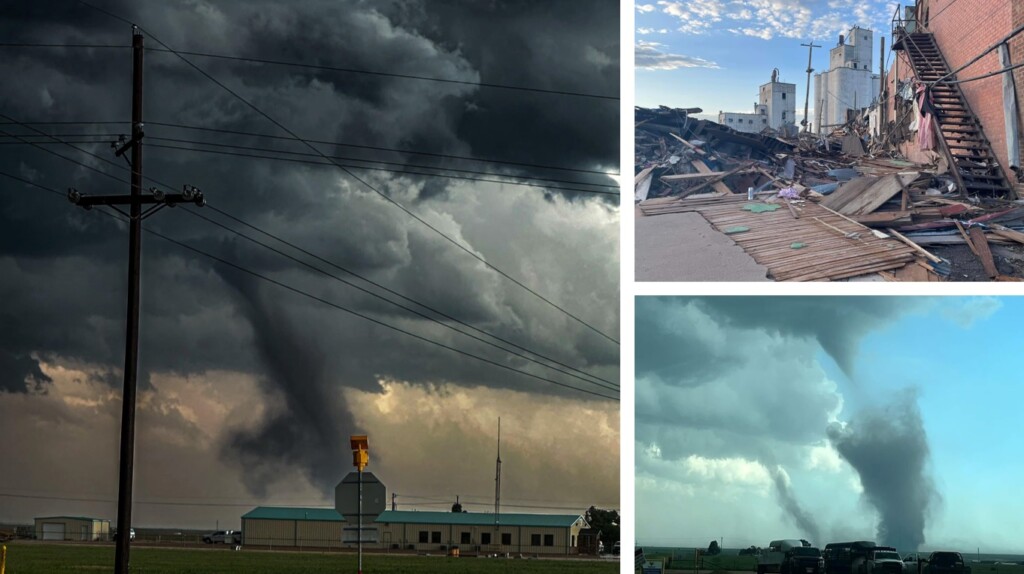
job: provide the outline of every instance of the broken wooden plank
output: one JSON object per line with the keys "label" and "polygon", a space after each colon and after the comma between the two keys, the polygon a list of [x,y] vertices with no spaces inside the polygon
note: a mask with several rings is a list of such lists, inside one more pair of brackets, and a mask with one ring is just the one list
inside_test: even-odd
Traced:
{"label": "broken wooden plank", "polygon": [[641,171],[635,175],[634,184],[638,185],[646,178],[652,173],[656,166],[652,166],[647,168],[646,168]]}
{"label": "broken wooden plank", "polygon": [[[708,173],[712,173],[712,171],[701,159],[694,159],[691,163],[699,172],[707,174]],[[731,194],[732,190],[726,185],[720,181],[717,181],[711,185],[721,195]]]}
{"label": "broken wooden plank", "polygon": [[1008,228],[999,224],[990,224],[990,228],[991,232],[999,237],[1024,244],[1024,233]]}
{"label": "broken wooden plank", "polygon": [[669,135],[679,140],[684,145],[695,151],[703,156],[707,156],[708,152],[696,146],[675,134],[669,131]]}
{"label": "broken wooden plank", "polygon": [[916,251],[920,253],[933,262],[938,263],[942,262],[942,259],[932,254],[901,234],[897,231],[893,229],[889,229],[889,232],[895,237]]}
{"label": "broken wooden plank", "polygon": [[978,252],[970,238],[960,222],[954,220],[955,225],[965,240],[965,242],[976,257],[980,257]]}
{"label": "broken wooden plank", "polygon": [[911,223],[913,219],[911,211],[887,211],[858,215],[854,215],[850,218],[863,225],[871,227],[888,227],[894,225]]}
{"label": "broken wooden plank", "polygon": [[861,215],[873,212],[903,190],[906,184],[915,180],[919,175],[915,172],[904,174],[890,174],[864,183],[860,183],[863,178],[858,178],[841,187],[822,203],[831,209],[846,215]]}
{"label": "broken wooden plank", "polygon": [[971,227],[969,235],[985,271],[990,278],[994,278],[999,275],[984,230],[979,227]]}
{"label": "broken wooden plank", "polygon": [[694,179],[710,178],[722,176],[726,175],[729,172],[717,172],[701,173],[676,174],[664,175],[659,179],[667,183],[677,181],[682,181]]}

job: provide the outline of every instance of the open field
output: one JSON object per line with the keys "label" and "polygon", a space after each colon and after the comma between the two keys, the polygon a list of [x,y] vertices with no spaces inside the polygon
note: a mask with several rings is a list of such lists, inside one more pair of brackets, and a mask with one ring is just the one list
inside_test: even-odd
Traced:
{"label": "open field", "polygon": [[[332,553],[328,554],[255,551],[234,551],[205,549],[176,549],[133,547],[132,552],[132,571],[142,574],[223,574],[250,573],[254,574],[321,573],[356,572],[356,554]],[[613,573],[619,570],[618,561],[604,560],[540,559],[495,559],[373,555],[364,555],[363,567],[365,573],[384,572],[397,574],[464,573],[503,573],[507,572],[550,573]],[[114,546],[26,543],[13,542],[7,545],[7,574],[50,574],[113,571]]]}

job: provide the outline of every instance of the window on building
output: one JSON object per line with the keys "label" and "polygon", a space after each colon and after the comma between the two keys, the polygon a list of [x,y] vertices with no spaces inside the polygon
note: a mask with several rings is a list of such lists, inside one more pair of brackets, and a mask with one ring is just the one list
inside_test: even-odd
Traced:
{"label": "window on building", "polygon": [[531,537],[531,545],[534,546],[540,546],[541,544],[541,535],[539,534],[532,534]]}
{"label": "window on building", "polygon": [[471,542],[471,533],[469,532],[461,532],[460,543],[461,544],[470,544]]}
{"label": "window on building", "polygon": [[728,118],[727,121],[728,123],[732,123],[733,121],[733,119],[732,118]]}
{"label": "window on building", "polygon": [[512,537],[511,533],[505,532],[507,533],[502,533],[501,537],[501,541],[502,545],[511,545],[512,543]]}
{"label": "window on building", "polygon": [[781,95],[781,99],[785,100],[786,98],[786,93],[783,92]]}
{"label": "window on building", "polygon": [[767,119],[762,119],[762,123],[765,124],[767,124]]}
{"label": "window on building", "polygon": [[784,110],[782,113],[782,119],[786,119],[786,113]]}
{"label": "window on building", "polygon": [[548,547],[554,546],[554,535],[552,534],[545,534],[544,537],[544,546],[550,546]]}
{"label": "window on building", "polygon": [[481,544],[482,544],[486,545],[491,543],[491,533],[487,532],[483,532],[485,533],[481,533]]}
{"label": "window on building", "polygon": [[751,119],[749,119],[748,122],[748,124],[753,124],[753,120]]}
{"label": "window on building", "polygon": [[431,542],[434,543],[438,543],[438,545],[441,541],[441,532],[439,531],[434,531],[432,532],[431,533]]}
{"label": "window on building", "polygon": [[421,543],[425,543],[429,542],[429,536],[428,531],[419,531],[419,542]]}

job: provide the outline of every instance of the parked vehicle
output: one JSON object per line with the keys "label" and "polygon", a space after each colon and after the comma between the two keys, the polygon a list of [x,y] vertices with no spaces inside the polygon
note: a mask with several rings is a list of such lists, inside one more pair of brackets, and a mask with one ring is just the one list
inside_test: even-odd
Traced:
{"label": "parked vehicle", "polygon": [[824,562],[821,552],[817,547],[803,546],[789,549],[785,554],[780,569],[781,574],[824,574]]}
{"label": "parked vehicle", "polygon": [[827,574],[859,574],[859,569],[877,545],[871,541],[853,541],[827,544],[823,552],[823,556],[825,563],[825,570]]}
{"label": "parked vehicle", "polygon": [[903,557],[904,569],[905,574],[916,574],[919,568],[920,558],[917,553],[910,553]]}
{"label": "parked vehicle", "polygon": [[770,541],[768,548],[758,555],[757,570],[757,574],[765,574],[769,572],[782,572],[781,568],[786,558],[788,552],[796,548],[808,548],[812,546],[807,540],[791,539]]}
{"label": "parked vehicle", "polygon": [[241,544],[242,535],[240,531],[225,530],[221,530],[204,535],[202,539],[204,543],[211,544],[219,543],[226,544]]}
{"label": "parked vehicle", "polygon": [[[116,540],[117,534],[117,528],[115,527],[110,530],[110,534],[111,540]],[[136,534],[134,528],[130,528],[129,535],[129,540],[135,540]]]}
{"label": "parked vehicle", "polygon": [[613,544],[612,548],[612,552],[611,550],[612,555],[620,555],[621,549],[620,543],[621,542],[617,541]]}
{"label": "parked vehicle", "polygon": [[962,556],[959,552],[937,551],[930,554],[927,560],[922,561],[922,572],[925,574],[970,574],[971,568],[965,564]]}
{"label": "parked vehicle", "polygon": [[876,547],[868,552],[865,558],[858,569],[859,574],[903,574],[905,569],[902,559],[894,547]]}

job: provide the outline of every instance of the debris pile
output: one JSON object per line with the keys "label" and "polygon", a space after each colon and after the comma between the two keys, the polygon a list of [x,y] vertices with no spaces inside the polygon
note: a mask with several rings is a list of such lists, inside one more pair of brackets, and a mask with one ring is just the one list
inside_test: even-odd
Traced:
{"label": "debris pile", "polygon": [[891,147],[870,137],[866,115],[853,116],[848,124],[824,136],[806,133],[785,139],[763,134],[742,133],[710,121],[693,118],[701,109],[639,108],[635,109],[635,198],[643,215],[697,211],[717,229],[727,234],[759,263],[766,266],[774,280],[838,280],[874,274],[886,280],[942,280],[946,279],[1019,280],[1024,274],[1024,203],[1003,199],[967,196],[941,154],[932,164],[913,163],[901,158]]}

